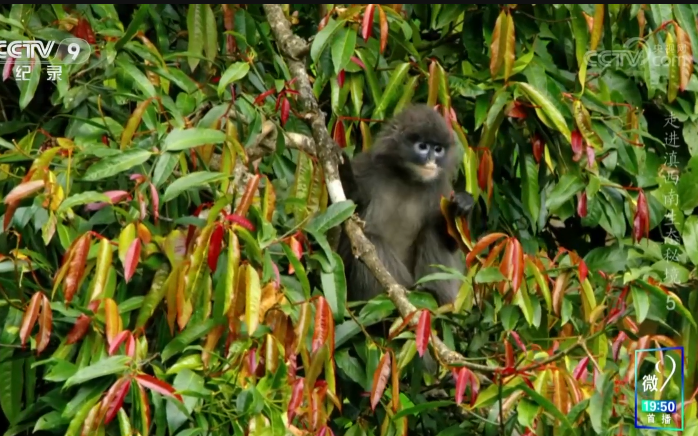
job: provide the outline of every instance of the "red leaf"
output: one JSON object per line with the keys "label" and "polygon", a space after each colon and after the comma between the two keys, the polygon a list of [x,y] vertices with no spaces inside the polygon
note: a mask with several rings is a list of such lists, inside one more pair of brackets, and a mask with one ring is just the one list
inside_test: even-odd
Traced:
{"label": "red leaf", "polygon": [[216,76],[216,77],[211,78],[211,83],[215,84],[219,83],[220,79],[220,76]]}
{"label": "red leaf", "polygon": [[181,395],[175,393],[175,391],[173,387],[167,383],[160,380],[152,376],[144,374],[140,374],[135,377],[138,383],[142,386],[152,390],[166,396],[169,396],[177,399],[181,402],[183,402]]}
{"label": "red leaf", "polygon": [[153,183],[149,183],[150,192],[153,211],[154,221],[156,223],[158,223],[159,215],[159,195],[155,186]]}
{"label": "red leaf", "polygon": [[23,348],[38,318],[41,304],[43,300],[43,293],[37,291],[32,297],[28,306],[23,316],[20,329],[20,339]]}
{"label": "red leaf", "polygon": [[119,347],[131,334],[129,330],[123,330],[118,334],[114,337],[113,341],[109,344],[108,349],[108,353],[110,356],[114,354]]}
{"label": "red leaf", "polygon": [[571,144],[574,155],[572,160],[576,162],[580,160],[583,152],[583,138],[581,134],[578,130],[574,130],[571,135]]}
{"label": "red leaf", "polygon": [[532,139],[533,152],[536,163],[540,163],[544,150],[545,145],[542,139],[538,133],[535,133]]}
{"label": "red leaf", "polygon": [[343,69],[339,71],[337,78],[339,88],[341,88],[344,86],[345,80],[345,70]]}
{"label": "red leaf", "polygon": [[221,252],[222,246],[222,241],[224,234],[224,229],[223,224],[217,223],[212,233],[209,241],[208,262],[209,267],[212,272],[216,272],[218,260]]}
{"label": "red leaf", "polygon": [[130,379],[126,377],[122,377],[114,383],[102,401],[102,406],[107,408],[104,423],[106,426],[115,418],[122,406],[126,396],[130,389],[131,383]]}
{"label": "red leaf", "polygon": [[513,347],[510,342],[506,341],[505,342],[505,367],[508,369],[513,369],[515,362]]}
{"label": "red leaf", "polygon": [[427,310],[422,310],[418,323],[417,327],[416,336],[416,340],[417,350],[421,358],[426,351],[431,335],[431,323],[430,312]]}
{"label": "red leaf", "polygon": [[288,119],[290,110],[290,104],[287,98],[286,97],[282,97],[281,106],[281,120],[282,126],[284,126]]}
{"label": "red leaf", "polygon": [[373,378],[372,388],[370,396],[371,406],[372,410],[374,411],[380,400],[386,387],[390,374],[391,368],[391,353],[385,353],[381,359],[374,373]]}
{"label": "red leaf", "polygon": [[647,200],[643,190],[640,190],[637,202],[637,207],[634,220],[633,233],[633,238],[634,242],[639,242],[643,238],[649,238],[649,210]]}
{"label": "red leaf", "polygon": [[513,331],[510,331],[511,336],[512,336],[519,347],[522,351],[526,352],[527,350],[525,344],[522,342],[520,337],[517,332]]}
{"label": "red leaf", "polygon": [[350,61],[351,61],[363,69],[365,69],[366,68],[364,63],[358,58],[356,56],[352,56],[350,59]]}
{"label": "red leaf", "polygon": [[295,382],[293,388],[291,397],[289,402],[288,409],[288,420],[290,424],[296,415],[296,410],[300,407],[303,397],[304,378],[298,378]]}
{"label": "red leaf", "polygon": [[255,229],[254,225],[248,220],[246,218],[234,213],[229,214],[224,218],[228,221],[231,221],[238,225],[239,225],[250,231],[254,231]]}
{"label": "red leaf", "polygon": [[125,257],[124,268],[124,276],[127,283],[129,282],[133,275],[138,264],[140,259],[141,247],[141,241],[138,237],[132,241],[132,242],[128,249]]}
{"label": "red leaf", "polygon": [[587,216],[587,198],[586,191],[582,191],[581,195],[580,195],[577,208],[577,212],[580,217],[583,218]]}
{"label": "red leaf", "polygon": [[41,313],[39,319],[39,332],[37,338],[37,354],[40,354],[48,346],[52,329],[52,313],[49,299],[42,293],[42,302]]}
{"label": "red leaf", "polygon": [[11,75],[15,60],[15,58],[7,58],[5,64],[3,68],[2,77],[3,82],[7,80],[10,76]]}
{"label": "red leaf", "polygon": [[371,36],[374,16],[374,12],[375,4],[368,4],[364,12],[362,23],[362,36],[366,42]]}
{"label": "red leaf", "polygon": [[587,164],[588,168],[592,168],[595,164],[595,152],[593,148],[588,146],[589,147],[586,147],[587,160]]}
{"label": "red leaf", "polygon": [[346,148],[346,138],[344,125],[342,120],[338,119],[335,123],[333,131],[333,137],[334,141],[338,144],[340,148]]}
{"label": "red leaf", "polygon": [[521,104],[517,101],[515,101],[514,104],[507,114],[507,116],[514,118],[523,119],[521,120],[526,119],[527,115],[527,113],[522,109]]}
{"label": "red leaf", "polygon": [[276,88],[272,88],[268,90],[259,95],[254,101],[254,105],[259,105],[263,104],[265,99],[276,92]]}
{"label": "red leaf", "polygon": [[589,362],[589,357],[587,356],[582,359],[575,368],[573,372],[573,376],[576,380],[580,380],[582,376],[586,371],[588,362]]}
{"label": "red leaf", "polygon": [[130,357],[134,357],[135,353],[135,349],[136,345],[135,340],[133,334],[129,334],[128,337],[126,345],[126,354]]}
{"label": "red leaf", "polygon": [[624,340],[627,339],[627,334],[624,332],[620,332],[612,345],[613,358],[616,362],[618,359],[621,345]]}
{"label": "red leaf", "polygon": [[456,378],[455,399],[457,404],[459,405],[462,403],[465,390],[469,380],[469,376],[468,376],[466,367],[461,367],[456,374]]}
{"label": "red leaf", "polygon": [[109,145],[109,143],[107,135],[103,135],[101,139],[102,143],[106,145]]}
{"label": "red leaf", "polygon": [[479,387],[479,381],[478,381],[476,376],[472,371],[468,370],[467,369],[467,373],[470,379],[471,401],[469,406],[473,407],[478,397]]}
{"label": "red leaf", "polygon": [[587,278],[588,274],[588,268],[585,262],[584,262],[581,258],[578,266],[579,276],[580,282],[582,282]]}
{"label": "red leaf", "polygon": [[83,338],[86,335],[92,318],[82,313],[77,319],[73,327],[67,336],[66,343],[69,345],[75,343]]}
{"label": "red leaf", "polygon": [[96,202],[87,204],[84,208],[88,211],[94,211],[99,210],[111,204],[115,204],[125,199],[131,200],[130,194],[126,191],[120,190],[116,190],[114,191],[107,191],[103,193],[105,195],[110,198],[110,202]]}

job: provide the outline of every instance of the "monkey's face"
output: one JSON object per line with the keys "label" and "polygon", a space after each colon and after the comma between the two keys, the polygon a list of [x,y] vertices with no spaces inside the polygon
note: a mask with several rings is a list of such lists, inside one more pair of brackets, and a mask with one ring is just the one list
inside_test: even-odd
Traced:
{"label": "monkey's face", "polygon": [[408,167],[414,174],[419,179],[425,182],[433,181],[439,178],[446,164],[447,157],[446,152],[450,144],[443,144],[433,140],[426,140],[416,137],[409,140],[405,143],[406,149],[405,151],[408,155],[406,161]]}

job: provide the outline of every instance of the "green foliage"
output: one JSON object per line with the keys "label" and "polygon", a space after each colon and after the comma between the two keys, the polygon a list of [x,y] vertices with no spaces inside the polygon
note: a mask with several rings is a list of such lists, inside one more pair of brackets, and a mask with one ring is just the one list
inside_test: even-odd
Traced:
{"label": "green foliage", "polygon": [[[698,262],[698,83],[692,56],[698,53],[697,5],[302,5],[281,5],[296,35],[309,39],[306,68],[334,141],[351,154],[369,148],[383,121],[413,102],[429,102],[449,120],[464,157],[459,185],[477,198],[487,217],[482,235],[461,221],[452,222],[452,234],[468,247],[469,271],[444,270],[421,281],[456,277],[464,282],[454,307],[438,308],[432,296],[410,292],[418,328],[408,328],[385,295],[361,306],[347,305],[344,267],[334,248],[337,227],[355,212],[351,201],[329,205],[322,163],[312,150],[313,138],[297,94],[302,92],[274,38],[262,5],[92,5],[5,5],[0,8],[0,39],[7,41],[85,39],[93,52],[82,64],[56,58],[34,65],[19,82],[14,73],[30,65],[26,56],[4,65],[0,127],[0,181],[2,225],[0,236],[0,405],[10,434],[261,435],[338,434],[512,434],[635,434],[635,375],[653,372],[661,354],[637,350],[684,346],[684,392],[674,376],[661,397],[679,401],[684,435],[698,433],[695,393],[698,383],[698,294],[695,275]],[[469,359],[468,367],[442,367],[438,377],[425,370],[421,357],[433,329],[447,346]],[[366,338],[366,328],[384,319],[394,320],[390,339]],[[456,384],[440,383],[441,398],[432,388],[450,372]],[[61,65],[60,77],[49,81],[49,71]],[[662,384],[672,368],[660,364]]]}

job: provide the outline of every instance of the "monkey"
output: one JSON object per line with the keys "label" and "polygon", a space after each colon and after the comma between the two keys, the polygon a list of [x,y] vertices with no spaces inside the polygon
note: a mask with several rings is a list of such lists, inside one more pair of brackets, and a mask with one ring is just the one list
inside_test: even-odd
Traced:
{"label": "monkey", "polygon": [[[431,266],[436,264],[463,271],[466,264],[457,242],[447,231],[447,223],[440,206],[441,196],[451,197],[451,215],[470,218],[475,202],[472,196],[464,191],[453,194],[452,180],[457,172],[458,153],[451,130],[439,113],[427,105],[417,104],[406,107],[384,125],[370,149],[356,155],[350,162],[345,153],[340,169],[340,177],[348,199],[355,201],[357,214],[364,223],[364,233],[374,245],[378,256],[397,282],[408,289],[415,289],[415,282],[426,275],[440,270]],[[344,263],[347,282],[347,301],[366,301],[382,293],[384,289],[366,266],[353,255],[351,245],[346,234],[341,232],[338,252]],[[432,293],[440,306],[455,301],[460,287],[458,279],[424,282],[417,289]]]}

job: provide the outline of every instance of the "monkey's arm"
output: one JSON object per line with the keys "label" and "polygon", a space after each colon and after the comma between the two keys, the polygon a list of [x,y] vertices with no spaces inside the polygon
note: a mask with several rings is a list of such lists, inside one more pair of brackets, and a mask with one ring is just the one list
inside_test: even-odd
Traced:
{"label": "monkey's arm", "polygon": [[[458,192],[453,194],[449,204],[448,214],[452,219],[458,217],[465,217],[469,228],[471,228],[476,204],[474,198],[467,192]],[[437,234],[441,237],[442,241],[448,250],[452,252],[456,251],[459,247],[458,243],[448,232],[447,218],[440,212],[434,226]]]}
{"label": "monkey's arm", "polygon": [[339,176],[347,199],[351,199],[358,205],[363,205],[365,198],[365,196],[361,188],[356,179],[351,161],[346,152],[342,151],[342,157],[343,161],[339,166]]}

